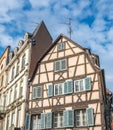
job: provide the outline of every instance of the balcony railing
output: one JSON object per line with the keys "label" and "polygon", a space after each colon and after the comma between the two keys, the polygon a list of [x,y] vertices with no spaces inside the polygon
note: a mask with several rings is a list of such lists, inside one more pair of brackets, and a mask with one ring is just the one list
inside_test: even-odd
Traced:
{"label": "balcony railing", "polygon": [[6,107],[2,106],[0,106],[0,114],[5,114],[6,110]]}

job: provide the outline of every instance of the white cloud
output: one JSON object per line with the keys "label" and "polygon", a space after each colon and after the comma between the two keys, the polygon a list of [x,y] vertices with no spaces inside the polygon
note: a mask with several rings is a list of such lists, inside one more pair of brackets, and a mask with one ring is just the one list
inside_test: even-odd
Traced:
{"label": "white cloud", "polygon": [[[25,31],[28,31],[32,33],[37,25],[42,20],[44,20],[50,32],[54,39],[61,33],[63,33],[68,36],[69,36],[68,29],[68,25],[61,23],[67,23],[68,19],[67,18],[71,17],[72,19],[72,30],[73,28],[72,40],[73,40],[78,43],[85,47],[91,48],[92,52],[98,54],[100,57],[101,66],[105,69],[106,79],[107,84],[109,88],[112,86],[113,82],[113,49],[113,28],[111,24],[113,19],[113,0],[110,1],[112,2],[108,2],[108,0],[91,1],[89,0],[85,1],[83,0],[79,0],[76,2],[72,0],[60,0],[61,1],[56,0],[52,1],[53,0],[43,0],[39,1],[33,0],[28,0],[30,8],[29,10],[22,10],[25,5],[26,1],[24,0],[12,0],[8,1],[0,0],[0,46],[5,47],[8,45],[16,46],[19,40],[22,39]],[[14,21],[13,25],[10,27],[15,31],[17,31],[22,34],[17,36],[12,36],[9,31],[10,31],[9,27],[8,27],[3,23],[12,23],[10,22]],[[94,19],[91,26],[87,24],[91,21],[84,21],[84,19],[87,19],[91,15]]]}

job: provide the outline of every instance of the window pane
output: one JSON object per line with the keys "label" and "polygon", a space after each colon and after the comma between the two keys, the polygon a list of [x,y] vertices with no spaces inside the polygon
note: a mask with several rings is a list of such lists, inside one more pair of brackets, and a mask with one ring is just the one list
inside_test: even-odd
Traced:
{"label": "window pane", "polygon": [[84,90],[83,85],[83,80],[80,80],[80,91],[83,91]]}
{"label": "window pane", "polygon": [[87,125],[86,112],[86,110],[78,110],[76,111],[75,112],[75,117],[76,123],[76,127],[85,126]]}
{"label": "window pane", "polygon": [[55,71],[59,71],[60,69],[60,61],[56,61],[55,64]]}
{"label": "window pane", "polygon": [[55,128],[59,128],[63,127],[63,112],[57,112],[59,113],[54,113],[54,121],[53,119],[54,122],[53,127]]}
{"label": "window pane", "polygon": [[75,81],[75,92],[78,92],[79,90],[79,82],[77,81]]}

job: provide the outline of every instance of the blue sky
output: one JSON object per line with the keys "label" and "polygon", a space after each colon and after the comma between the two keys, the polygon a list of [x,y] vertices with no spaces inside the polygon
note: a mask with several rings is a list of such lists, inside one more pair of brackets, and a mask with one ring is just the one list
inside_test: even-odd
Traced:
{"label": "blue sky", "polygon": [[53,38],[54,39],[61,33],[62,33],[69,37],[69,29],[66,23],[68,23],[69,18],[71,18],[71,26],[73,31],[72,36],[72,40],[83,46],[83,47],[90,48],[92,53],[99,55],[100,59],[101,66],[105,71],[106,82],[106,86],[113,91],[113,0],[107,1],[109,0],[53,0],[40,0],[42,1],[34,0],[10,0],[8,1],[0,0],[0,55],[1,55],[6,46],[11,45],[13,49],[17,45],[19,40],[23,39],[24,33],[28,32],[32,33],[38,24],[39,24],[43,19],[49,31]]}

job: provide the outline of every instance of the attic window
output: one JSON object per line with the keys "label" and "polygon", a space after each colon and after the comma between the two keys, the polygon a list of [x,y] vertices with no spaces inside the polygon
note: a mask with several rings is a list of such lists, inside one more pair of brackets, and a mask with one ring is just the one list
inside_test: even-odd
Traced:
{"label": "attic window", "polygon": [[57,45],[58,51],[61,51],[65,49],[65,43],[60,43]]}

